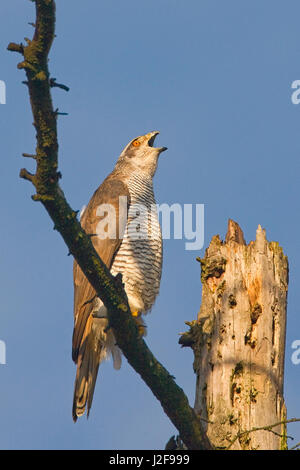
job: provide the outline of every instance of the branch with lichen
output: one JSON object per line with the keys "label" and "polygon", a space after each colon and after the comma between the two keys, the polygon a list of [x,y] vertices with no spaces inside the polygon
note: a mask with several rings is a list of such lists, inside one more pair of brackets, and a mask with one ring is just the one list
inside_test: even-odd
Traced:
{"label": "branch with lichen", "polygon": [[200,422],[193,410],[189,405],[187,397],[168,372],[156,359],[138,333],[136,322],[132,318],[126,294],[119,276],[114,277],[98,255],[93,246],[91,239],[82,228],[77,218],[77,212],[70,207],[59,185],[61,175],[58,171],[57,117],[60,113],[52,107],[51,88],[56,86],[68,90],[67,86],[56,83],[55,79],[50,78],[48,67],[48,55],[55,36],[55,0],[33,0],[36,7],[36,21],[33,25],[35,29],[32,41],[25,38],[26,44],[9,43],[8,50],[23,55],[23,59],[17,66],[25,71],[36,133],[37,143],[35,154],[22,154],[36,160],[36,171],[34,175],[25,169],[21,170],[20,177],[31,182],[37,192],[31,197],[35,201],[40,201],[45,208],[54,223],[54,229],[60,233],[69,249],[69,253],[73,255],[88,280],[104,303],[108,311],[109,326],[113,329],[117,343],[130,364],[148,385],[179,432],[182,440],[189,449],[206,449],[211,447],[201,427]]}

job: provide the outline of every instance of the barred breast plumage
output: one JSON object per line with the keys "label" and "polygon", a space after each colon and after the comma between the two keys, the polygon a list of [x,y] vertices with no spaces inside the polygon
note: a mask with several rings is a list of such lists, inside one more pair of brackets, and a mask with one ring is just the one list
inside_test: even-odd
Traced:
{"label": "barred breast plumage", "polygon": [[127,224],[123,240],[112,265],[111,271],[113,274],[122,273],[125,289],[132,309],[139,312],[147,313],[153,305],[159,290],[162,266],[162,242],[161,231],[158,219],[154,194],[152,178],[145,174],[139,172],[132,174],[127,183],[131,201],[129,209]]}

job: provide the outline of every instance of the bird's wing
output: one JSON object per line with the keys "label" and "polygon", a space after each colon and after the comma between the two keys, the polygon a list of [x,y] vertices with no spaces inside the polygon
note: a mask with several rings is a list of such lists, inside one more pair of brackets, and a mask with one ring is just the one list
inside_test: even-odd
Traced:
{"label": "bird's wing", "polygon": [[[83,214],[81,220],[81,225],[87,234],[92,235],[91,239],[97,252],[105,264],[110,269],[115,256],[121,244],[126,225],[128,210],[130,203],[130,197],[127,185],[115,176],[110,175],[95,192]],[[96,297],[96,292],[86,278],[76,261],[74,261],[74,267],[73,271],[74,281],[74,322],[73,339],[72,356],[74,361],[77,362],[79,349],[81,345],[89,333],[91,326],[91,313],[93,309],[93,301]],[[102,239],[97,236],[97,225],[99,230],[99,222],[107,220],[107,212],[99,216],[99,205],[110,204],[115,211],[115,238],[110,237]],[[119,205],[120,197],[125,197],[128,199],[122,199],[122,203]],[[105,210],[105,205],[101,207]],[[107,232],[107,227],[103,229]]]}

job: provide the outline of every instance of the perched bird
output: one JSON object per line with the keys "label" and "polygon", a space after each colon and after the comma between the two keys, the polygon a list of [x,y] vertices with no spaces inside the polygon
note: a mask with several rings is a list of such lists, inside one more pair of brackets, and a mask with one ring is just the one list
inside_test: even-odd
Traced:
{"label": "perched bird", "polygon": [[[159,132],[155,131],[136,138],[129,143],[122,152],[113,170],[96,191],[81,216],[81,225],[87,233],[93,235],[91,239],[96,250],[113,275],[122,274],[122,281],[128,298],[130,309],[138,324],[143,335],[144,324],[140,316],[150,311],[159,291],[162,266],[162,240],[154,196],[152,180],[157,168],[158,158],[161,152],[165,151],[167,147],[153,148],[155,138]],[[73,410],[74,421],[85,412],[86,406],[88,416],[91,406],[99,365],[106,358],[112,355],[115,369],[119,369],[121,365],[121,353],[116,344],[113,332],[107,326],[107,311],[75,260],[74,265],[74,323],[72,356],[77,368],[74,391]]]}

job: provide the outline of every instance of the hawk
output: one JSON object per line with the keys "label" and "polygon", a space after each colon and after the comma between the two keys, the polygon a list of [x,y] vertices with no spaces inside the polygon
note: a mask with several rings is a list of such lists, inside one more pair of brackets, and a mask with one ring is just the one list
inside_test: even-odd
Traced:
{"label": "hawk", "polygon": [[[162,266],[162,239],[153,190],[153,177],[156,171],[159,156],[167,147],[153,147],[158,130],[134,139],[125,147],[117,161],[114,169],[95,192],[81,217],[81,224],[86,233],[92,235],[92,242],[99,255],[114,276],[121,273],[130,308],[142,334],[144,333],[144,324],[140,316],[151,310],[159,291]],[[72,357],[77,366],[74,390],[73,409],[73,417],[74,421],[85,412],[87,406],[87,417],[91,407],[99,365],[103,360],[112,355],[115,370],[121,367],[121,353],[116,344],[113,332],[107,326],[107,314],[105,306],[74,260],[74,321]]]}

